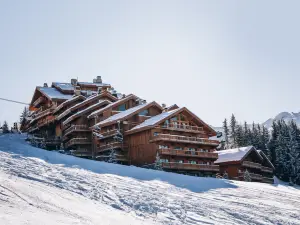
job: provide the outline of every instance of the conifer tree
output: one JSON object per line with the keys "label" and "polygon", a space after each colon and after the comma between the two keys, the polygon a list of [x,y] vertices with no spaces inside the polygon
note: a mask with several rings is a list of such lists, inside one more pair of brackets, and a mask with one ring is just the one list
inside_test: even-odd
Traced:
{"label": "conifer tree", "polygon": [[158,152],[157,151],[156,158],[154,168],[157,170],[162,170],[162,165],[160,157]]}
{"label": "conifer tree", "polygon": [[29,113],[28,107],[24,107],[23,111],[20,117],[20,123],[22,124],[28,115]]}
{"label": "conifer tree", "polygon": [[255,148],[259,149],[260,142],[259,137],[259,132],[256,126],[255,127],[255,123],[253,121],[252,128],[252,144]]}
{"label": "conifer tree", "polygon": [[263,126],[262,128],[261,139],[261,143],[260,150],[262,150],[266,156],[270,159],[271,158],[270,156],[270,152],[267,146],[268,146],[269,141],[270,137],[269,139],[269,133],[267,129]]}
{"label": "conifer tree", "polygon": [[230,124],[231,134],[232,142],[232,146],[230,147],[239,147],[237,146],[236,135],[236,128],[237,124],[236,119],[234,115],[235,114],[232,114]]}
{"label": "conifer tree", "polygon": [[249,182],[251,182],[251,176],[249,172],[248,171],[247,169],[244,173],[244,181]]}
{"label": "conifer tree", "polygon": [[243,147],[245,146],[244,135],[243,129],[242,126],[238,125],[236,127],[236,140],[237,146],[235,147]]}
{"label": "conifer tree", "polygon": [[4,121],[4,123],[2,127],[3,133],[9,133],[9,129],[8,125],[6,121]]}
{"label": "conifer tree", "polygon": [[249,135],[249,130],[247,122],[244,122],[244,129],[243,127],[244,133],[244,142],[245,146],[247,146],[251,145],[250,134]]}
{"label": "conifer tree", "polygon": [[225,149],[228,149],[229,147],[229,131],[227,123],[227,120],[226,117],[223,123],[224,134],[225,140]]}

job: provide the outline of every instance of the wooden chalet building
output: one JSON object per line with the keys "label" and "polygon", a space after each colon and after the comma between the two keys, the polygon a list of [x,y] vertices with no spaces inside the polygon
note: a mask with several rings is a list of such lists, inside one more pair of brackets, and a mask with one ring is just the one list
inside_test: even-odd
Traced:
{"label": "wooden chalet building", "polygon": [[125,132],[129,130],[133,127],[143,122],[149,118],[153,116],[157,115],[161,113],[163,109],[160,105],[155,102],[151,102],[149,103],[141,104],[130,108],[126,110],[113,115],[102,121],[98,123],[93,126],[93,131],[95,134],[95,158],[101,160],[107,161],[111,160],[115,162],[127,164],[132,164],[128,160],[128,148],[127,139],[125,135],[124,137]]}
{"label": "wooden chalet building", "polygon": [[245,147],[218,151],[219,158],[215,163],[220,166],[220,173],[223,174],[227,173],[229,179],[240,180],[244,180],[244,175],[246,170],[250,173],[251,181],[270,183],[274,183],[273,176],[274,167],[262,151],[256,150],[254,146],[249,146]]}
{"label": "wooden chalet building", "polygon": [[92,82],[79,82],[75,79],[72,79],[70,83],[53,82],[50,88],[45,82],[44,87],[36,87],[34,94],[29,107],[30,113],[22,125],[22,131],[27,132],[33,136],[33,140],[39,144],[39,146],[43,144],[44,147],[51,149],[60,148],[62,135],[61,126],[62,120],[58,116],[69,108],[78,103],[93,95],[107,91],[111,92],[111,96],[116,100],[121,97],[109,84],[102,83],[101,77],[99,76]]}
{"label": "wooden chalet building", "polygon": [[148,119],[130,130],[125,132],[125,135],[129,150],[128,154],[128,158],[131,164],[140,166],[145,165],[153,165],[158,154],[164,170],[180,173],[201,176],[214,176],[219,170],[219,166],[214,164],[214,161],[219,157],[215,149],[219,145],[218,141],[209,140],[209,137],[216,135],[216,132],[209,126],[185,107],[181,108],[175,106],[171,108],[167,108],[166,110],[171,109]]}

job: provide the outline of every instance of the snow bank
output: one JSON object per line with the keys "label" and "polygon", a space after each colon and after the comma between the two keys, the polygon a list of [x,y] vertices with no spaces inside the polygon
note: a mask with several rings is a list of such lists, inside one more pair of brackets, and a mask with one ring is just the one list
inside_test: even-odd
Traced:
{"label": "snow bank", "polygon": [[[36,217],[44,218],[49,221],[54,220],[52,224],[126,224],[126,218],[134,224],[136,220],[143,221],[141,218],[154,223],[179,225],[186,224],[300,224],[300,192],[299,187],[291,187],[280,184],[275,185],[222,180],[210,178],[200,178],[144,169],[92,161],[34,148],[25,143],[24,136],[12,135],[0,136],[0,185],[5,184],[6,191],[0,188],[0,224],[6,224],[7,220],[11,224],[21,224],[12,220],[20,218],[17,213],[24,212],[30,224],[42,224],[34,221]],[[47,206],[46,211],[52,208],[58,211],[61,207],[63,216],[71,212],[70,217],[78,215],[77,222],[75,217],[71,220],[62,217],[54,218],[50,210],[49,215],[40,210]],[[20,206],[14,201],[21,201],[19,197],[9,201],[3,209],[2,201],[6,200],[5,195],[19,195],[28,202],[33,204],[35,208],[25,203]],[[99,213],[99,217],[110,212],[106,210],[112,210],[111,218],[108,214],[107,219],[102,221],[92,217]],[[15,188],[14,182],[21,187],[14,189],[15,194],[6,192]],[[10,217],[7,213],[17,216]],[[116,218],[117,222],[109,219]],[[71,204],[66,205],[69,199]],[[29,183],[31,188],[26,188]],[[65,196],[64,201],[61,196]],[[78,204],[73,203],[78,200]],[[81,207],[79,202],[83,202]],[[88,220],[83,223],[84,219]],[[69,211],[65,209],[69,207]]]}

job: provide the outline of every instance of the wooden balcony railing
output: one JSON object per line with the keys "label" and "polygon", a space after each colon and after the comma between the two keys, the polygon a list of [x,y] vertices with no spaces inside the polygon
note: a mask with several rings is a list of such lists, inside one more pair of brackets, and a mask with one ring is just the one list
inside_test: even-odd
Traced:
{"label": "wooden balcony railing", "polygon": [[49,119],[45,119],[38,122],[37,127],[38,128],[40,128],[49,124],[53,122],[54,122],[55,119],[53,118],[47,118]]}
{"label": "wooden balcony railing", "polygon": [[[117,161],[122,162],[126,162],[129,160],[124,156],[115,156],[115,158],[113,158]],[[108,159],[112,156],[106,155],[100,155],[95,157],[97,159]]]}
{"label": "wooden balcony railing", "polygon": [[262,172],[273,173],[273,169],[271,168],[262,166],[261,169]]}
{"label": "wooden balcony railing", "polygon": [[38,98],[33,104],[33,106],[37,107],[35,106],[37,106],[45,100],[46,99],[42,96]]}
{"label": "wooden balcony railing", "polygon": [[219,145],[219,142],[215,140],[211,140],[202,138],[194,137],[189,137],[176,135],[164,134],[157,134],[155,137],[154,135],[151,141],[169,141],[176,142],[191,143],[208,145],[217,146]]}
{"label": "wooden balcony railing", "polygon": [[189,132],[202,133],[204,133],[204,131],[203,127],[192,126],[176,124],[172,123],[168,124],[167,124],[159,126],[159,128],[163,129],[174,130]]}
{"label": "wooden balcony railing", "polygon": [[274,179],[272,178],[267,177],[263,177],[262,180],[262,182],[267,183],[273,184],[274,183]]}
{"label": "wooden balcony railing", "polygon": [[217,159],[218,157],[218,153],[212,152],[202,152],[198,151],[184,150],[166,149],[160,149],[159,151],[161,155],[169,155],[178,156],[191,157],[204,158]]}
{"label": "wooden balcony railing", "polygon": [[[259,174],[251,173],[249,173],[252,180],[262,180],[263,178],[263,176]],[[244,172],[240,172],[239,175],[239,177],[244,178]]]}
{"label": "wooden balcony railing", "polygon": [[91,144],[91,140],[90,142],[87,138],[72,138],[71,140],[66,143],[66,148],[68,148],[74,145],[78,145]]}
{"label": "wooden balcony railing", "polygon": [[194,164],[184,163],[170,162],[166,162],[161,164],[164,169],[168,169],[185,170],[190,170],[207,171],[211,171],[218,172],[219,170],[219,166],[217,165],[210,165]]}
{"label": "wooden balcony railing", "polygon": [[124,143],[116,142],[114,142],[112,143],[100,146],[96,151],[99,152],[103,152],[108,151],[112,149],[124,149],[128,147],[128,145]]}
{"label": "wooden balcony railing", "polygon": [[88,127],[86,126],[88,125],[73,125],[71,126],[67,129],[65,130],[64,135],[65,136],[66,136],[73,132],[80,132],[89,131]]}
{"label": "wooden balcony railing", "polygon": [[72,150],[71,153],[72,155],[84,157],[91,157],[92,155],[92,153],[86,149],[80,149],[78,150]]}
{"label": "wooden balcony railing", "polygon": [[242,164],[242,166],[249,168],[252,168],[261,169],[262,165],[261,164],[248,161],[244,161]]}
{"label": "wooden balcony railing", "polygon": [[99,139],[104,139],[115,135],[116,133],[117,135],[117,129],[115,129],[113,130],[107,131],[99,134],[101,134],[103,136]]}

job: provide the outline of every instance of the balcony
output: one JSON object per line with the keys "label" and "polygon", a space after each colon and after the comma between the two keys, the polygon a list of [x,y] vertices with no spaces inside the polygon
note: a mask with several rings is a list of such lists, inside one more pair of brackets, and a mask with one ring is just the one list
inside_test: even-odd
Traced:
{"label": "balcony", "polygon": [[78,150],[72,150],[71,153],[72,155],[80,157],[90,157],[92,156],[91,152],[86,149],[80,149]]}
{"label": "balcony", "polygon": [[262,182],[267,183],[274,184],[274,179],[272,178],[267,177],[263,177],[262,180]]}
{"label": "balcony", "polygon": [[39,121],[37,125],[37,128],[40,128],[49,124],[53,122],[54,122],[55,118],[54,120],[54,116],[53,118],[49,118]]}
{"label": "balcony", "polygon": [[64,133],[65,133],[64,136],[66,136],[73,132],[86,132],[90,131],[87,126],[88,125],[72,125],[72,126],[67,129],[66,129]]}
{"label": "balcony", "polygon": [[45,98],[42,96],[38,98],[33,104],[34,107],[36,107],[40,104],[45,101]]}
{"label": "balcony", "polygon": [[118,142],[113,142],[113,143],[100,146],[96,151],[98,152],[102,152],[109,151],[113,149],[123,149],[128,148],[127,144]]}
{"label": "balcony", "polygon": [[262,172],[271,173],[273,173],[273,169],[271,168],[262,166],[261,169]]}
{"label": "balcony", "polygon": [[203,127],[192,126],[176,124],[172,123],[171,124],[167,124],[157,127],[162,129],[173,130],[186,132],[199,133],[203,133],[203,134],[205,133]]}
{"label": "balcony", "polygon": [[159,151],[161,155],[167,155],[178,156],[191,157],[202,158],[217,159],[218,157],[218,153],[212,152],[203,152],[197,151],[183,150],[165,149],[160,149]]}
{"label": "balcony", "polygon": [[[263,176],[259,174],[251,173],[249,173],[252,180],[256,180],[261,181],[263,178]],[[240,172],[239,175],[240,178],[244,178],[244,172]]]}
{"label": "balcony", "polygon": [[102,136],[101,138],[100,136],[100,139],[104,139],[115,136],[117,133],[117,129],[112,130],[108,131],[107,131],[99,134],[103,135]]}
{"label": "balcony", "polygon": [[262,165],[261,167],[261,164],[248,161],[244,161],[242,164],[243,168],[244,167],[250,168],[261,169]]}
{"label": "balcony", "polygon": [[162,167],[165,169],[185,170],[192,170],[205,171],[209,171],[218,172],[219,170],[219,166],[217,165],[207,165],[195,164],[183,163],[169,162],[167,163],[162,163]]}
{"label": "balcony", "polygon": [[219,142],[215,140],[212,140],[195,137],[189,137],[176,135],[164,134],[158,134],[152,138],[151,142],[157,141],[161,141],[178,142],[186,143],[199,144],[205,145],[218,146],[219,144]]}
{"label": "balcony", "polygon": [[[128,159],[124,156],[118,155],[116,156],[115,156],[114,160],[120,162],[128,162]],[[100,155],[95,157],[97,158],[95,159],[105,160],[105,159],[107,160],[112,156],[106,155]]]}
{"label": "balcony", "polygon": [[86,138],[74,138],[72,139],[66,143],[66,148],[68,148],[74,145],[88,145],[90,144],[91,146],[91,141],[90,141]]}

